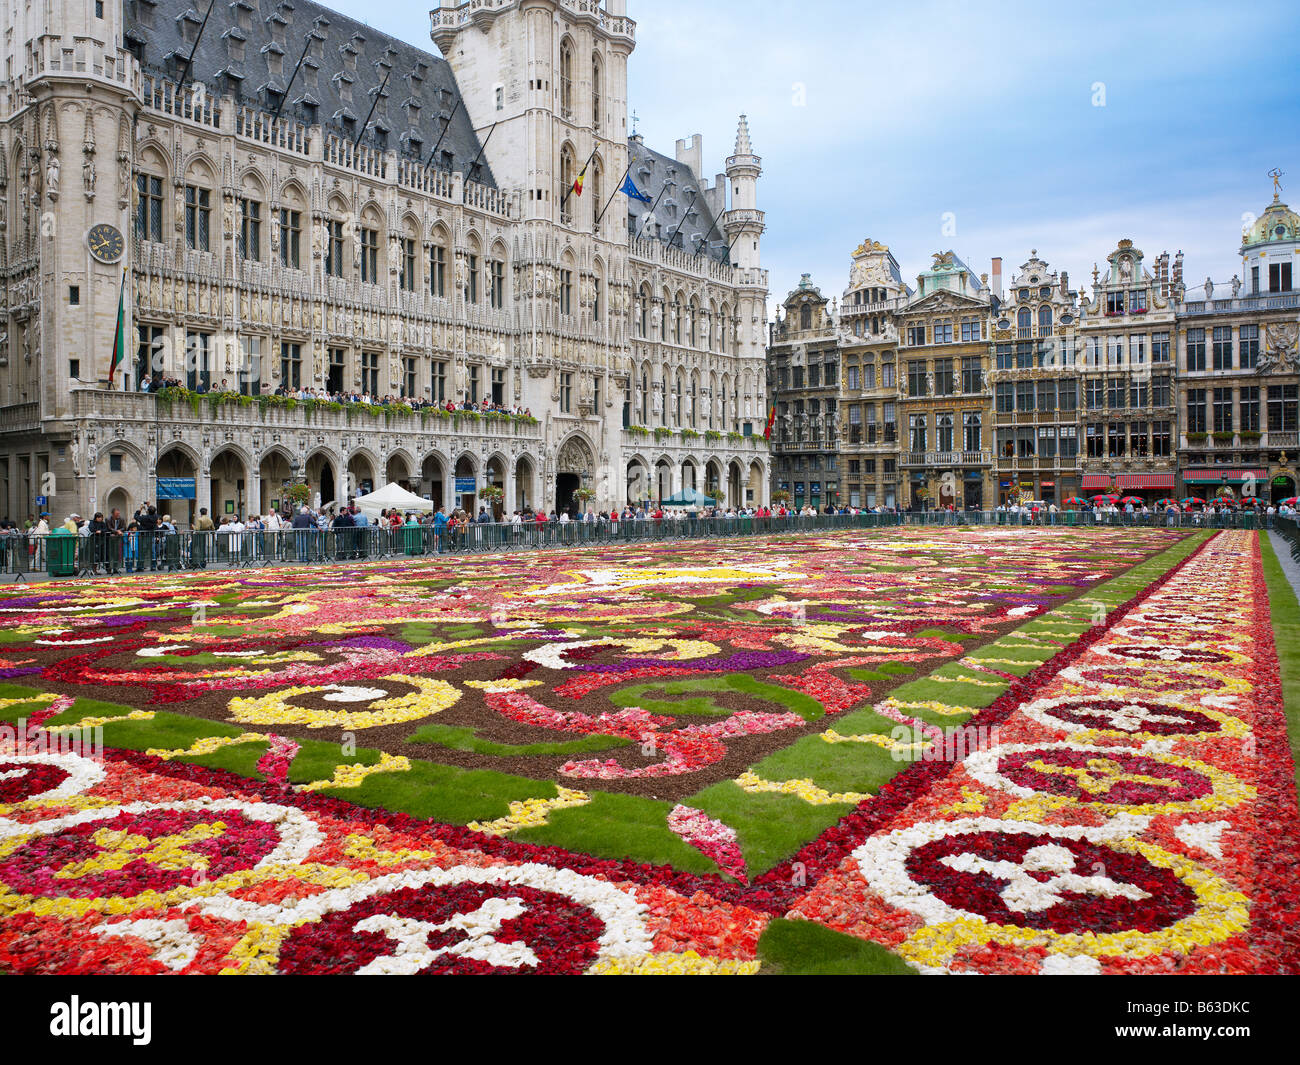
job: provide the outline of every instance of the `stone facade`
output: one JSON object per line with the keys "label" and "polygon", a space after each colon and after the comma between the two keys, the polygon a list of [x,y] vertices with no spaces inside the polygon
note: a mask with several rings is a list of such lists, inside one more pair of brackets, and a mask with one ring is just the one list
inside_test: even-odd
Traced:
{"label": "stone facade", "polygon": [[[885,245],[866,240],[856,251],[842,305],[824,300],[807,275],[779,309],[769,348],[770,398],[777,412],[772,445],[775,482],[802,503],[871,506],[982,506],[1113,493],[1152,502],[1165,497],[1251,494],[1273,502],[1296,494],[1300,421],[1300,218],[1274,193],[1273,202],[1242,233],[1243,275],[1225,284],[1185,287],[1182,255],[1159,254],[1148,270],[1142,251],[1124,238],[1093,273],[1090,297],[1033,252],[1003,289],[1000,258],[980,277],[950,252],[939,253],[911,290]],[[793,375],[797,360],[839,368],[838,388]],[[822,470],[821,495],[799,497],[797,473]],[[818,412],[839,410],[838,424],[821,426],[809,415]]]}
{"label": "stone facade", "polygon": [[1204,497],[1222,492],[1284,498],[1297,494],[1297,458],[1300,454],[1300,294],[1295,291],[1293,278],[1300,274],[1300,218],[1274,195],[1273,201],[1242,236],[1243,275],[1226,284],[1207,283],[1186,289],[1178,306],[1178,404],[1181,415],[1179,474],[1185,492]]}
{"label": "stone facade", "polygon": [[[394,479],[449,506],[489,482],[504,488],[504,506],[566,506],[586,487],[599,509],[652,493],[644,471],[661,468],[661,485],[715,484],[729,503],[763,502],[769,481],[763,429],[766,274],[760,265],[759,161],[743,116],[723,175],[703,182],[700,138],[678,143],[675,159],[651,153],[627,127],[626,72],[636,33],[622,0],[512,0],[443,6],[432,12],[432,35],[445,60],[315,5],[251,0],[212,12],[145,0],[52,0],[58,11],[39,22],[11,3],[10,77],[0,87],[0,187],[7,330],[0,340],[0,511],[21,520],[44,498],[55,515],[133,506],[191,481],[196,499],[163,501],[182,523],[206,505],[217,514],[263,512],[299,479],[326,502]],[[264,396],[284,386],[442,402],[485,399],[531,409],[533,420],[267,404]],[[137,389],[150,372],[242,393],[242,400],[162,401]],[[104,263],[90,253],[88,232],[105,222],[126,236],[121,257]],[[109,377],[118,302],[125,276],[130,355]],[[625,171],[638,192],[656,201],[655,218],[620,191]]]}
{"label": "stone facade", "polygon": [[1068,275],[1051,271],[1034,249],[1011,282],[994,324],[994,357],[992,375],[994,446],[998,504],[1014,499],[1064,499],[1078,494],[1080,488],[1078,367],[1076,363],[1077,293],[1070,289]]}

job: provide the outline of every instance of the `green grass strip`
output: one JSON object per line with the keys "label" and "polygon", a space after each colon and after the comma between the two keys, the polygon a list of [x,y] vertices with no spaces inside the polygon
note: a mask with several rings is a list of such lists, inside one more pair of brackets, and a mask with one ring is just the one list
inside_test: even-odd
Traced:
{"label": "green grass strip", "polygon": [[1283,702],[1287,730],[1296,771],[1296,786],[1300,789],[1300,606],[1295,591],[1286,576],[1268,535],[1259,534],[1264,577],[1268,589],[1271,620],[1279,663]]}
{"label": "green grass strip", "polygon": [[418,729],[405,740],[409,743],[433,743],[452,749],[499,757],[538,756],[562,756],[606,750],[631,744],[632,740],[623,737],[604,735],[588,735],[568,742],[543,742],[528,744],[503,744],[478,737],[473,728],[430,724]]}
{"label": "green grass strip", "polygon": [[757,950],[764,972],[776,975],[917,975],[917,971],[905,961],[879,944],[837,932],[810,921],[779,918],[771,921],[760,938]]}
{"label": "green grass strip", "polygon": [[547,815],[548,824],[518,830],[509,837],[516,841],[559,847],[578,853],[617,860],[631,857],[638,861],[670,865],[680,871],[704,874],[718,872],[717,864],[669,830],[666,819],[675,803],[636,796],[603,792],[590,792],[591,802],[583,806],[556,810]]}

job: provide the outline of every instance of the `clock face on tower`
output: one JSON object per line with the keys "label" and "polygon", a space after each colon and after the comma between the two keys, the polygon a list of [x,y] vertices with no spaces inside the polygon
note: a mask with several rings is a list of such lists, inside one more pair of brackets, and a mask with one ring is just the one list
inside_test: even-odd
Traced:
{"label": "clock face on tower", "polygon": [[93,226],[87,233],[87,243],[92,256],[101,263],[110,264],[118,262],[124,253],[124,239],[122,233],[113,225],[106,223],[100,223]]}

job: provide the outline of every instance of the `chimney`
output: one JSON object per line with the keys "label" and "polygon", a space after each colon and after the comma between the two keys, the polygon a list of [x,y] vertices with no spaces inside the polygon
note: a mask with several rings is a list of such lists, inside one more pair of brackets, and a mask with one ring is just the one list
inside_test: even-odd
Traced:
{"label": "chimney", "polygon": [[1068,296],[1069,292],[1069,276],[1068,271],[1062,271],[1060,276],[1061,280],[1060,285],[1062,296]]}
{"label": "chimney", "polygon": [[991,286],[992,294],[1000,299],[1002,296],[1002,257],[995,257],[992,259],[991,280]]}
{"label": "chimney", "polygon": [[689,167],[696,178],[700,177],[702,173],[702,136],[698,133],[693,135],[688,139],[677,139],[676,144],[675,156],[677,161]]}

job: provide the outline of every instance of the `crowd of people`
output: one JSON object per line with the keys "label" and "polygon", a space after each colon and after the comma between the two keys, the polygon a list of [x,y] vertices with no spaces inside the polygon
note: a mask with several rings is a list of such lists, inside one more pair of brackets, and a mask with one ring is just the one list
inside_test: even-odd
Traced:
{"label": "crowd of people", "polygon": [[[355,501],[273,510],[265,514],[212,516],[201,507],[191,529],[183,529],[165,509],[145,501],[127,519],[117,507],[85,517],[75,512],[56,525],[44,511],[20,523],[7,519],[0,523],[0,562],[7,564],[20,551],[27,553],[29,568],[42,568],[47,537],[60,532],[80,537],[78,556],[85,571],[100,574],[175,568],[183,549],[184,565],[204,566],[213,560],[224,562],[253,561],[276,555],[306,561],[322,542],[304,534],[334,532],[330,557],[362,557],[373,539],[357,533],[370,528],[391,533],[415,530],[415,541],[425,550],[442,551],[463,545],[475,527],[582,525],[606,529],[602,535],[617,535],[620,524],[635,523],[631,535],[641,536],[646,522],[657,532],[672,528],[672,535],[690,534],[699,524],[748,518],[789,519],[833,515],[888,515],[904,521],[905,512],[897,506],[792,506],[780,501],[771,506],[667,506],[648,500],[607,510],[575,506],[569,509],[521,507],[508,516],[481,504],[472,514],[470,510],[433,505],[421,510],[384,509],[377,515],[368,515]],[[1218,498],[1204,503],[1086,502],[1076,508],[1043,501],[1005,502],[995,508],[998,523],[1059,525],[1070,512],[1080,521],[1218,525],[1229,515],[1251,514],[1260,527],[1271,527],[1274,516],[1297,519],[1297,508],[1286,501],[1276,504],[1252,498],[1233,503]],[[509,534],[475,531],[476,542],[506,542]],[[968,516],[950,506],[939,510],[951,521],[965,521]],[[279,538],[263,535],[291,532],[301,535]],[[282,540],[295,546],[287,553],[280,545]]]}

